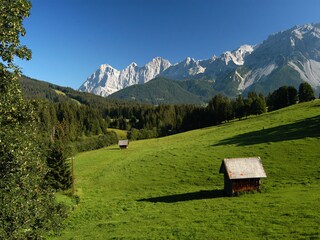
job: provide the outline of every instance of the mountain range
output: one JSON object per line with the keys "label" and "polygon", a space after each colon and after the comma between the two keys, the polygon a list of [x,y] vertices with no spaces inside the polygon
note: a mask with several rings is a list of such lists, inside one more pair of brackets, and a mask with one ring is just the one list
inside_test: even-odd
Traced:
{"label": "mountain range", "polygon": [[[222,54],[205,60],[196,60],[189,57],[178,63],[172,64],[167,60],[157,56],[141,68],[135,62],[120,71],[107,64],[101,65],[82,85],[78,90],[104,96],[110,96],[116,98],[141,99],[139,88],[141,88],[154,98],[166,100],[163,89],[159,89],[160,85],[175,89],[181,88],[180,92],[187,91],[186,98],[190,94],[195,95],[199,99],[211,98],[213,94],[221,93],[231,97],[251,91],[261,92],[267,94],[284,85],[298,87],[300,83],[305,82],[310,84],[317,94],[320,90],[320,24],[306,24],[270,35],[266,40],[256,46],[244,45],[233,51],[227,51]],[[163,84],[151,84],[147,87],[142,86],[153,79],[157,81],[162,81]]]}

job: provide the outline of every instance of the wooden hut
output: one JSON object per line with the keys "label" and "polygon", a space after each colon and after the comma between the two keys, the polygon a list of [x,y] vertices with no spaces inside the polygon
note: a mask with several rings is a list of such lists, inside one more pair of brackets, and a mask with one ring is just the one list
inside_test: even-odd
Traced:
{"label": "wooden hut", "polygon": [[219,173],[224,173],[224,190],[227,194],[231,196],[239,192],[255,190],[259,190],[260,186],[260,179],[267,177],[261,161],[260,157],[251,157],[247,158],[228,158],[223,160],[220,169]]}
{"label": "wooden hut", "polygon": [[119,140],[118,143],[120,149],[127,149],[129,144],[129,140]]}

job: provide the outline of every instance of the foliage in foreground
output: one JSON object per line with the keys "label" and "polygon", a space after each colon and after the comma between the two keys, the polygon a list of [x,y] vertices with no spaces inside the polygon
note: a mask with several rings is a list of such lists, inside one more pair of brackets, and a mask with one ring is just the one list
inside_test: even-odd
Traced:
{"label": "foliage in foreground", "polygon": [[1,72],[0,95],[0,126],[1,130],[0,135],[0,219],[1,226],[0,231],[0,239],[39,239],[45,236],[49,232],[58,230],[61,226],[61,214],[64,215],[64,207],[56,204],[53,193],[47,185],[44,179],[47,169],[45,162],[34,131],[36,126],[32,106],[24,103],[17,81],[11,73],[5,72]]}
{"label": "foliage in foreground", "polygon": [[65,210],[64,206],[56,203],[53,193],[44,180],[47,168],[40,149],[38,143],[35,133],[36,124],[34,111],[31,105],[24,102],[20,86],[18,82],[19,73],[19,69],[13,62],[15,56],[22,59],[30,59],[31,55],[31,51],[24,46],[20,45],[19,36],[26,34],[22,24],[23,19],[29,15],[31,4],[28,0],[18,0],[12,1],[0,0],[0,54],[1,58],[0,65],[0,173],[0,239],[42,239],[47,235],[58,231],[61,226],[61,219],[65,214]]}

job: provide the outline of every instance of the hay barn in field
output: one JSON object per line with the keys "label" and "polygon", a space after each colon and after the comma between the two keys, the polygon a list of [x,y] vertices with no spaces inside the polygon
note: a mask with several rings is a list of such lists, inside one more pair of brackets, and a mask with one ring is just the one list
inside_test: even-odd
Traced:
{"label": "hay barn in field", "polygon": [[119,140],[118,143],[120,149],[127,149],[129,144],[129,140]]}
{"label": "hay barn in field", "polygon": [[260,157],[251,157],[247,158],[227,158],[223,160],[220,169],[219,173],[224,173],[224,189],[225,193],[231,196],[237,193],[246,191],[259,190],[261,182],[261,178],[265,178],[267,177],[261,161]]}

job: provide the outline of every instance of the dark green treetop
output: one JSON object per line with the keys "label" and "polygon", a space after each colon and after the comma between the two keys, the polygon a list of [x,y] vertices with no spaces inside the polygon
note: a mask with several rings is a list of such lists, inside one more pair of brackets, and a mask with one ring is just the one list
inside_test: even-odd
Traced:
{"label": "dark green treetop", "polygon": [[312,88],[309,83],[304,82],[299,85],[299,102],[305,102],[310,101],[314,99],[315,99],[314,92]]}

